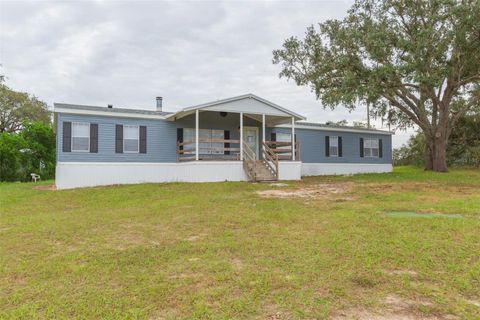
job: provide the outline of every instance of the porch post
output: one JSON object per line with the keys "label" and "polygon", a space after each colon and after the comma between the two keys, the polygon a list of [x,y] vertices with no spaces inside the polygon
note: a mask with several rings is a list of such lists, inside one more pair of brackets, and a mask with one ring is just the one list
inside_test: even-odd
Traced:
{"label": "porch post", "polygon": [[198,108],[195,112],[195,143],[196,147],[195,156],[195,160],[198,161],[199,159],[199,111]]}
{"label": "porch post", "polygon": [[240,112],[240,160],[243,161],[243,112]]}
{"label": "porch post", "polygon": [[262,150],[265,151],[264,149],[265,137],[265,114],[262,114]]}
{"label": "porch post", "polygon": [[291,132],[291,136],[292,146],[291,151],[292,149],[292,160],[295,160],[295,119],[296,118],[292,117]]}

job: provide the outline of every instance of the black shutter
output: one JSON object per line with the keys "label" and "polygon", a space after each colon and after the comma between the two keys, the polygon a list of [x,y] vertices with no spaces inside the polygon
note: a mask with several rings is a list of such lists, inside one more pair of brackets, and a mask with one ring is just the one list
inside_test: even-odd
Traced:
{"label": "black shutter", "polygon": [[139,131],[140,131],[139,134],[140,141],[139,146],[139,153],[147,153],[147,130],[146,126],[140,126]]}
{"label": "black shutter", "polygon": [[343,143],[342,138],[340,135],[338,138],[338,156],[341,157],[343,156]]}
{"label": "black shutter", "polygon": [[71,141],[72,133],[71,122],[63,122],[63,152],[71,152]]}
{"label": "black shutter", "polygon": [[383,156],[383,146],[382,139],[379,139],[379,157],[382,158]]}
{"label": "black shutter", "polygon": [[276,141],[276,133],[275,132],[271,132],[271,141]]}
{"label": "black shutter", "polygon": [[364,139],[362,138],[360,138],[360,157],[362,157],[363,159],[364,155]]}
{"label": "black shutter", "polygon": [[91,123],[90,126],[90,153],[98,153],[98,124],[95,124]]}
{"label": "black shutter", "polygon": [[325,136],[325,156],[328,157],[330,156],[330,138],[329,136]]}
{"label": "black shutter", "polygon": [[115,147],[116,153],[123,153],[123,125],[118,125],[117,123],[116,128],[115,143]]}
{"label": "black shutter", "polygon": [[[224,132],[224,138],[225,140],[229,140],[230,138],[230,131],[226,130]],[[230,148],[230,143],[224,143],[224,148]],[[230,155],[230,151],[229,150],[225,150],[224,153],[226,155]]]}
{"label": "black shutter", "polygon": [[[183,143],[183,128],[177,128],[177,142],[182,143]],[[183,150],[184,149],[183,146],[179,146],[179,150]]]}

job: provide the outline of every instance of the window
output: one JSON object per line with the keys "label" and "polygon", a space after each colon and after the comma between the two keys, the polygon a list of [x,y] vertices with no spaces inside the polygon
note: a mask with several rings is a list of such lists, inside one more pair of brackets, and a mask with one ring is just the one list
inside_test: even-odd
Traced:
{"label": "window", "polygon": [[365,139],[364,144],[364,156],[367,157],[379,157],[379,140],[377,139]]}
{"label": "window", "polygon": [[[277,131],[276,136],[276,141],[279,142],[286,142],[291,143],[291,134],[289,133],[278,133]],[[279,149],[291,150],[291,145],[286,145],[288,146],[277,146],[274,148]],[[288,155],[287,153],[286,155]],[[290,153],[291,155],[291,152]]]}
{"label": "window", "polygon": [[[224,142],[199,142],[199,154],[224,154]],[[206,140],[217,139],[224,140],[224,130],[203,129],[199,129],[199,140]],[[195,154],[195,128],[185,128],[183,133],[185,142],[190,141],[194,143],[185,146],[185,149],[191,151],[185,151],[185,154]]]}
{"label": "window", "polygon": [[291,142],[291,134],[287,133],[278,133],[277,131],[276,136],[276,141],[281,142]]}
{"label": "window", "polygon": [[338,137],[336,136],[330,136],[329,139],[329,156],[331,157],[335,157],[339,156],[339,148]]}
{"label": "window", "polygon": [[138,153],[139,151],[139,126],[131,125],[124,125],[123,128],[123,151],[126,153]]}
{"label": "window", "polygon": [[72,139],[71,143],[72,147],[71,146],[72,151],[77,152],[89,152],[90,146],[90,123],[76,122],[72,122]]}

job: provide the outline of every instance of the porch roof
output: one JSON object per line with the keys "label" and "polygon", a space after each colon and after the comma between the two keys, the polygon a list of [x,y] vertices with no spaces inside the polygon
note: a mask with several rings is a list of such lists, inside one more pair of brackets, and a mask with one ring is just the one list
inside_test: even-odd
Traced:
{"label": "porch roof", "polygon": [[167,119],[174,121],[196,112],[196,110],[209,111],[226,112],[239,113],[243,112],[245,115],[255,119],[261,121],[262,115],[264,114],[273,120],[273,117],[277,118],[276,124],[283,122],[291,121],[292,116],[297,121],[306,119],[305,117],[269,101],[252,94],[246,94],[244,95],[238,96],[206,103],[185,108],[171,115],[167,116]]}

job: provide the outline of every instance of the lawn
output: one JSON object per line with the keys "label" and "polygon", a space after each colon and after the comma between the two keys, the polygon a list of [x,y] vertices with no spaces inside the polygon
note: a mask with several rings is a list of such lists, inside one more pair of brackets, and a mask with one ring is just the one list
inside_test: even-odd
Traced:
{"label": "lawn", "polygon": [[139,319],[308,319],[316,318],[360,319],[480,319],[480,170],[453,169],[448,174],[428,173],[416,168],[402,167],[389,174],[358,175],[349,177],[315,177],[279,185],[245,183],[157,184],[105,187],[58,191],[34,189],[31,183],[0,183],[0,318]]}

